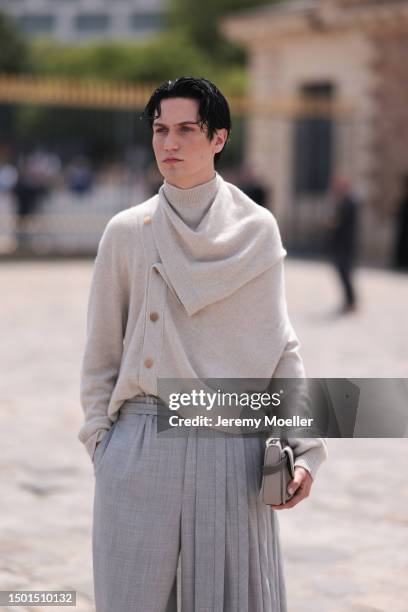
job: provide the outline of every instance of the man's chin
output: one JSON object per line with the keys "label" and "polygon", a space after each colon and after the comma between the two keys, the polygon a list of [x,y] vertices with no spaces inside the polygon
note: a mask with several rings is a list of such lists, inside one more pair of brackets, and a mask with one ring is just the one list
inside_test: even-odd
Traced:
{"label": "man's chin", "polygon": [[176,164],[172,165],[166,165],[161,167],[160,170],[165,179],[168,179],[173,178],[177,176],[181,176],[184,174],[181,168],[178,168]]}
{"label": "man's chin", "polygon": [[170,173],[174,174],[174,172],[178,172],[180,171],[182,166],[180,162],[168,162],[161,164],[161,165],[160,171],[161,170],[163,174]]}

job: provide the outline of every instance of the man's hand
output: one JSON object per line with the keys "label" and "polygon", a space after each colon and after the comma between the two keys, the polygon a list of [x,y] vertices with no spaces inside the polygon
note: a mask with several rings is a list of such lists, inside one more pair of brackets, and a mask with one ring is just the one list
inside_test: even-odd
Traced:
{"label": "man's hand", "polygon": [[292,499],[285,504],[277,505],[273,505],[270,507],[276,510],[288,509],[294,507],[301,501],[309,496],[310,491],[313,481],[311,474],[304,468],[296,465],[294,479],[288,484],[288,491],[290,494],[295,493]]}

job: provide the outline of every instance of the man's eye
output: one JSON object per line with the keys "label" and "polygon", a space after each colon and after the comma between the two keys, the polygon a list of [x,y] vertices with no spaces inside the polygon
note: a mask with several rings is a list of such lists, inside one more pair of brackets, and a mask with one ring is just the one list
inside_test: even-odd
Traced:
{"label": "man's eye", "polygon": [[182,132],[191,132],[192,130],[192,129],[186,126],[183,126],[181,129]]}
{"label": "man's eye", "polygon": [[164,128],[156,128],[155,131],[155,133],[161,133],[166,131],[166,129]]}

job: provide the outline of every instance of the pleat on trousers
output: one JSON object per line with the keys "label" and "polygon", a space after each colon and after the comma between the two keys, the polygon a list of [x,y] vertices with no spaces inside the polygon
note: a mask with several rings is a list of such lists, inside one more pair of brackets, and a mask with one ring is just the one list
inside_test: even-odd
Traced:
{"label": "pleat on trousers", "polygon": [[118,418],[97,448],[94,456],[95,488],[92,545],[96,612],[286,612],[286,596],[276,512],[264,504],[259,496],[264,445],[263,438],[244,435],[238,436],[218,431],[199,428],[180,429],[173,427],[165,433],[157,433],[157,419],[161,417],[159,408],[146,397],[126,401],[121,407]]}

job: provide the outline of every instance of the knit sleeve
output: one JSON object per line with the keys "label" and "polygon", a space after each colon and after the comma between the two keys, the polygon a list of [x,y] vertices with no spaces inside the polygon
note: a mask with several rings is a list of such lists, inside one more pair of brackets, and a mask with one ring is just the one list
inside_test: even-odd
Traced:
{"label": "knit sleeve", "polygon": [[128,281],[128,266],[125,247],[126,230],[115,216],[107,225],[99,244],[95,261],[89,297],[88,301],[86,343],[82,364],[80,379],[80,398],[85,417],[85,421],[78,436],[93,460],[96,443],[100,441],[111,427],[112,422],[107,413],[111,395],[117,380],[121,362],[124,336],[127,318],[129,294]]}
{"label": "knit sleeve", "polygon": [[[287,340],[277,365],[273,373],[273,378],[305,378],[305,368],[300,353],[300,343],[287,314],[286,299],[283,295],[285,302],[283,310],[286,314],[286,318]],[[303,467],[315,478],[318,469],[328,456],[327,439],[323,438],[296,438],[292,437],[288,441],[293,450],[295,458],[295,466]]]}

